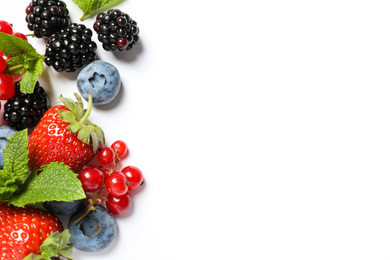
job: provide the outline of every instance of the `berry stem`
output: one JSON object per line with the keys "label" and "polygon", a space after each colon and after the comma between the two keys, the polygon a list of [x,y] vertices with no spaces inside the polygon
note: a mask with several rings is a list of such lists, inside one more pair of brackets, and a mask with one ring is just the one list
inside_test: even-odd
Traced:
{"label": "berry stem", "polygon": [[92,101],[92,97],[91,93],[88,93],[88,107],[84,115],[80,120],[79,123],[84,124],[87,120],[91,112],[93,103]]}
{"label": "berry stem", "polygon": [[[24,67],[24,65],[23,64],[19,64],[19,65],[12,66],[7,69],[8,72],[13,72],[11,71],[17,70]],[[8,73],[11,74],[13,73]]]}

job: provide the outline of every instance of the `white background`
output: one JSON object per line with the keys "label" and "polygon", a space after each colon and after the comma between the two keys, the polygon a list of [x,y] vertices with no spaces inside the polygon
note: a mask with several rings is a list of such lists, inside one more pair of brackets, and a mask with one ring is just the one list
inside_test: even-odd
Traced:
{"label": "white background", "polygon": [[[145,175],[145,186],[133,196],[133,205],[130,212],[118,218],[119,235],[110,248],[97,254],[75,252],[76,259],[188,260],[211,259],[281,260],[290,259],[311,260],[390,259],[390,35],[390,3],[386,1],[332,0],[324,1],[202,0],[194,1],[172,0],[125,0],[117,6],[139,23],[141,42],[132,52],[125,54],[106,53],[99,44],[98,57],[119,67],[123,83],[121,95],[113,104],[94,108],[90,119],[105,130],[108,144],[117,139],[126,140],[132,154],[122,164],[140,167]],[[77,91],[75,80],[77,74],[56,73],[52,68],[46,68],[40,80],[55,103],[59,94],[70,96]],[[13,23],[15,31],[27,33],[24,10],[28,0],[2,1],[0,18]],[[74,3],[67,0],[73,22],[77,22],[82,13]],[[40,53],[44,52],[44,40],[29,39]],[[93,19],[88,19],[83,23],[92,27]]]}

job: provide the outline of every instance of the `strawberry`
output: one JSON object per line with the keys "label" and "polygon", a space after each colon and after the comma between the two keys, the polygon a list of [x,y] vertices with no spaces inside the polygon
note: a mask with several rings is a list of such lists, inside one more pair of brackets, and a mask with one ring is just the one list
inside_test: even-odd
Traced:
{"label": "strawberry", "polygon": [[99,127],[93,124],[87,119],[92,109],[92,98],[89,97],[88,109],[84,110],[81,98],[78,94],[75,94],[77,102],[61,96],[60,99],[64,105],[58,105],[51,108],[45,113],[40,122],[34,129],[30,136],[28,145],[29,149],[29,165],[30,169],[54,162],[62,162],[70,167],[76,173],[86,164],[90,162],[96,154],[100,144],[104,142],[104,133]]}
{"label": "strawberry", "polygon": [[21,208],[10,205],[4,202],[0,202],[0,242],[1,240],[0,260],[4,260],[13,259],[20,260],[31,253],[39,253],[41,244],[53,232],[62,232],[63,228],[62,224],[56,216],[43,210],[32,206],[28,206]]}

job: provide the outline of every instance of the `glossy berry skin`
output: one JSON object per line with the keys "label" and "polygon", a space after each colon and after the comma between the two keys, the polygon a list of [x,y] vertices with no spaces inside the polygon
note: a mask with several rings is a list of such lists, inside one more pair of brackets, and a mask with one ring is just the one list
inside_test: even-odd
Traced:
{"label": "glossy berry skin", "polygon": [[0,100],[7,100],[11,98],[15,93],[14,82],[11,76],[7,74],[3,73],[0,73]]}
{"label": "glossy berry skin", "polygon": [[98,167],[94,166],[87,166],[87,167],[80,170],[78,174],[78,178],[81,182],[83,188],[85,192],[94,192],[100,189],[103,184],[104,180],[104,175],[103,173]]}
{"label": "glossy berry skin", "polygon": [[0,72],[3,72],[5,70],[6,66],[6,62],[1,56],[0,59]]}
{"label": "glossy berry skin", "polygon": [[106,182],[106,189],[108,193],[116,197],[122,196],[128,192],[127,182],[126,177],[122,172],[113,172],[107,177]]}
{"label": "glossy berry skin", "polygon": [[96,105],[104,105],[109,103],[113,101],[118,94],[121,86],[121,81],[120,77],[119,72],[116,67],[109,63],[101,60],[97,60],[92,62],[83,68],[80,72],[77,78],[77,84],[78,90],[81,96],[86,100],[88,100],[88,93],[90,92],[92,96],[93,104]]}
{"label": "glossy berry skin", "polygon": [[105,147],[101,149],[97,156],[97,159],[100,164],[105,165],[109,165],[115,162],[116,157],[115,155],[115,151],[110,147]]}
{"label": "glossy berry skin", "polygon": [[111,144],[111,148],[114,149],[115,152],[119,159],[124,159],[128,154],[128,148],[125,142],[121,140],[117,140]]}
{"label": "glossy berry skin", "polygon": [[15,36],[24,40],[25,41],[27,41],[27,38],[24,34],[17,32],[12,34],[14,35],[12,36]]}
{"label": "glossy berry skin", "polygon": [[68,227],[71,234],[70,242],[74,245],[74,247],[82,251],[91,252],[96,252],[100,251],[109,246],[115,237],[117,233],[118,229],[114,216],[104,207],[100,205],[95,205],[95,210],[91,211],[77,223],[73,223],[84,214],[87,209],[87,207],[82,208],[71,216],[69,220]]}
{"label": "glossy berry skin", "polygon": [[17,259],[22,259],[30,253],[39,253],[39,249],[43,241],[49,236],[51,232],[63,232],[63,226],[57,217],[52,214],[40,209],[30,206],[26,206],[22,208],[10,206],[3,202],[0,202],[0,228],[1,247],[0,256],[0,260]]}
{"label": "glossy berry skin", "polygon": [[134,166],[125,166],[121,171],[126,177],[128,184],[128,189],[129,191],[137,189],[142,183],[143,181],[143,175],[140,169]]}
{"label": "glossy berry skin", "polygon": [[77,200],[68,202],[62,201],[49,201],[43,202],[43,205],[46,210],[56,215],[70,215],[74,213],[79,209],[85,204],[86,199],[80,199],[82,200]]}
{"label": "glossy berry skin", "polygon": [[110,194],[108,194],[106,204],[107,209],[113,214],[116,215],[120,215],[126,212],[130,207],[132,203],[132,199],[129,193],[127,193],[123,195],[118,197],[115,197]]}
{"label": "glossy berry skin", "polygon": [[1,20],[0,21],[0,32],[2,32],[8,34],[13,34],[13,30],[11,24],[10,25],[7,21]]}
{"label": "glossy berry skin", "polygon": [[58,110],[69,110],[63,105],[58,105],[51,108],[45,113],[40,122],[34,129],[30,136],[28,145],[29,149],[29,163],[30,169],[44,165],[54,161],[58,162],[62,162],[70,167],[72,171],[77,173],[81,168],[92,160],[95,154],[91,145],[88,145],[82,142],[77,138],[77,134],[75,134],[66,128],[70,124],[65,122],[59,117]]}
{"label": "glossy berry skin", "polygon": [[4,154],[3,150],[8,142],[8,138],[15,133],[16,133],[16,130],[9,126],[5,125],[0,125],[0,169],[3,169],[4,165]]}

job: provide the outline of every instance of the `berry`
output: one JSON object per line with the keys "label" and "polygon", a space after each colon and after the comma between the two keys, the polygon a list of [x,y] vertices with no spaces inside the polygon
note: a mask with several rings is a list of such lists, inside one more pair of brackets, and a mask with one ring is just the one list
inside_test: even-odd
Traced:
{"label": "berry", "polygon": [[113,172],[107,177],[106,182],[106,189],[108,193],[116,197],[118,197],[124,195],[128,192],[128,185],[126,177],[122,172]]}
{"label": "berry", "polygon": [[103,172],[98,168],[100,167],[92,166],[87,166],[87,167],[80,170],[78,174],[78,178],[81,182],[84,191],[89,192],[94,192],[101,188],[103,184],[104,180],[104,176]]}
{"label": "berry", "polygon": [[49,201],[43,202],[43,205],[46,210],[56,215],[70,215],[74,213],[79,209],[85,204],[86,199],[79,199],[81,200],[69,201],[71,202],[59,201]]}
{"label": "berry", "polygon": [[[85,165],[93,159],[97,152],[99,144],[104,140],[104,133],[99,127],[93,124],[87,119],[91,111],[92,105],[88,105],[88,109],[84,110],[82,102],[78,103],[68,98],[60,97],[60,100],[68,106],[58,105],[51,108],[45,113],[40,122],[33,130],[30,136],[28,145],[29,151],[29,163],[30,169],[55,161],[62,162],[70,167],[72,171],[77,172]],[[78,127],[72,131],[66,128],[72,123]],[[76,94],[78,101],[82,98]],[[90,134],[94,135],[93,139]]]}
{"label": "berry", "polygon": [[0,58],[0,73],[4,71],[6,67],[6,62],[1,56]]}
{"label": "berry", "polygon": [[13,135],[16,131],[16,130],[9,126],[5,125],[0,125],[0,169],[3,169],[4,165],[4,154],[3,150],[8,142],[9,137]]}
{"label": "berry", "polygon": [[7,74],[4,73],[0,73],[0,100],[5,100],[9,99],[14,95],[15,91],[14,86],[14,82],[11,76]]}
{"label": "berry", "polygon": [[98,14],[94,23],[93,28],[98,34],[98,39],[102,44],[103,48],[107,51],[122,51],[131,50],[139,41],[139,29],[136,21],[132,20],[129,15],[125,13],[118,9],[111,9],[105,13],[103,12]]}
{"label": "berry", "polygon": [[48,38],[52,35],[69,26],[70,22],[69,12],[64,1],[54,0],[32,0],[26,9],[26,20],[28,29],[34,33],[37,38]]}
{"label": "berry", "polygon": [[63,29],[57,34],[52,35],[46,45],[45,56],[45,61],[46,65],[51,66],[58,72],[64,71],[69,72],[73,72],[96,59],[96,54],[95,52],[97,47],[95,42],[92,39],[92,31],[83,24],[72,23],[69,27]]}
{"label": "berry", "polygon": [[[91,252],[95,252],[100,251],[109,246],[115,237],[117,233],[118,229],[115,218],[106,208],[100,205],[95,205],[95,210],[90,211],[87,215],[80,219],[83,215],[87,211],[88,207],[84,207],[72,215],[69,221],[68,226],[71,236],[70,241],[74,246],[76,248],[82,251]],[[76,220],[79,220],[77,223]]]}
{"label": "berry", "polygon": [[24,208],[18,207],[10,206],[3,202],[0,202],[0,227],[0,236],[2,239],[0,259],[22,259],[30,253],[38,253],[42,242],[53,232],[59,231],[60,233],[63,229],[63,226],[57,217],[50,213],[38,208],[30,206],[25,206]]}
{"label": "berry", "polygon": [[96,60],[84,67],[80,72],[77,78],[77,86],[80,94],[84,99],[88,99],[88,93],[91,93],[94,105],[104,105],[109,103],[115,99],[119,92],[121,86],[121,82],[119,73],[115,66],[109,63],[100,60]]}
{"label": "berry", "polygon": [[110,147],[103,147],[99,153],[98,152],[97,158],[98,162],[103,165],[109,165],[115,162],[116,157],[115,156],[115,151]]}
{"label": "berry", "polygon": [[7,22],[3,20],[0,20],[0,32],[12,35],[13,33],[12,25]]}
{"label": "berry", "polygon": [[8,125],[19,131],[27,128],[30,129],[34,128],[40,121],[44,114],[49,108],[49,99],[44,89],[40,85],[37,80],[33,93],[29,94],[25,94],[20,91],[20,86],[19,82],[15,82],[15,93],[12,98],[8,99],[4,107],[4,111],[3,118]]}
{"label": "berry", "polygon": [[130,208],[132,201],[131,197],[129,193],[127,193],[123,195],[118,197],[113,196],[110,194],[108,194],[106,204],[107,209],[113,214],[116,215],[120,215],[124,213]]}
{"label": "berry", "polygon": [[137,189],[143,182],[143,175],[140,169],[134,166],[125,166],[121,171],[126,177],[128,183],[128,187],[129,191]]}
{"label": "berry", "polygon": [[27,38],[24,34],[17,32],[12,34],[14,35],[12,36],[15,36],[24,40],[25,41],[27,41]]}
{"label": "berry", "polygon": [[121,140],[117,140],[111,144],[111,148],[114,149],[114,150],[116,154],[119,159],[123,159],[127,156],[128,152],[128,148],[125,142]]}

